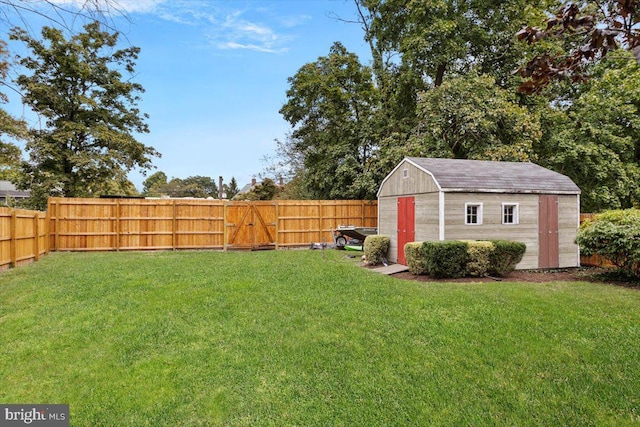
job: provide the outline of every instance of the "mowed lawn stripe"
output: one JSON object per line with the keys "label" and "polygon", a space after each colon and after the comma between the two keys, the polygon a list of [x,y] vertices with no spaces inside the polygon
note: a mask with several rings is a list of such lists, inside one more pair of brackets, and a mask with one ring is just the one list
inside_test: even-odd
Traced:
{"label": "mowed lawn stripe", "polygon": [[358,267],[343,251],[300,251],[264,252],[208,252],[54,253],[34,265],[0,273],[0,401],[8,403],[70,403],[73,426],[271,425],[639,425],[640,385],[640,292],[602,284],[563,282],[540,284],[506,283],[419,283],[385,277]]}

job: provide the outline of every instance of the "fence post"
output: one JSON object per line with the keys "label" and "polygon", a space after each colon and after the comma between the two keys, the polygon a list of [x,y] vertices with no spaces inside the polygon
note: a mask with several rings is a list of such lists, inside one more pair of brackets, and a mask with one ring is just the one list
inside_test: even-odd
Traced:
{"label": "fence post", "polygon": [[227,228],[228,230],[227,223],[227,207],[229,202],[224,200],[223,205],[223,250],[227,252],[228,233]]}
{"label": "fence post", "polygon": [[17,247],[16,249],[17,241],[17,229],[16,231],[17,223],[17,217],[16,210],[12,209],[11,215],[10,232],[10,251],[11,267],[15,269],[17,262]]}
{"label": "fence post", "polygon": [[275,228],[274,232],[275,244],[275,249],[278,250],[279,248],[279,205],[278,201],[275,201]]}
{"label": "fence post", "polygon": [[175,251],[177,248],[177,216],[176,209],[177,211],[176,203],[176,199],[173,199],[172,202],[172,249]]}
{"label": "fence post", "polygon": [[319,231],[319,237],[318,242],[324,242],[323,233],[323,218],[322,211],[323,203],[320,199],[318,202],[318,221],[319,227],[318,225]]}
{"label": "fence post", "polygon": [[59,251],[59,219],[60,213],[59,204],[57,200],[52,202],[54,204],[55,214],[54,227],[55,225],[54,244],[54,249],[56,252]]}
{"label": "fence post", "polygon": [[40,237],[39,220],[39,213],[37,212],[33,212],[34,216],[34,222],[33,226],[34,230],[34,240],[35,238],[34,245],[34,261],[38,261],[40,257],[40,248],[39,241]]}
{"label": "fence post", "polygon": [[44,233],[43,233],[45,237],[45,248],[44,246],[45,255],[48,255],[50,251],[50,237],[51,239],[50,232],[50,213],[49,209],[48,209],[44,216]]}
{"label": "fence post", "polygon": [[116,225],[116,238],[115,247],[117,252],[121,251],[120,250],[121,244],[121,208],[120,199],[116,199],[116,219],[115,217]]}

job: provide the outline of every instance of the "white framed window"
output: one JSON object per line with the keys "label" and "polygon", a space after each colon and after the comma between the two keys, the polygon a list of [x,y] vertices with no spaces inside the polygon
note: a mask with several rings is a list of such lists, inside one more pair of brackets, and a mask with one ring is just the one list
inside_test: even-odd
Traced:
{"label": "white framed window", "polygon": [[515,225],[519,224],[519,205],[516,203],[502,203],[502,225]]}
{"label": "white framed window", "polygon": [[402,175],[403,179],[405,179],[409,177],[409,169],[405,168],[406,169],[403,169]]}
{"label": "white framed window", "polygon": [[465,203],[465,225],[481,225],[483,220],[483,203]]}

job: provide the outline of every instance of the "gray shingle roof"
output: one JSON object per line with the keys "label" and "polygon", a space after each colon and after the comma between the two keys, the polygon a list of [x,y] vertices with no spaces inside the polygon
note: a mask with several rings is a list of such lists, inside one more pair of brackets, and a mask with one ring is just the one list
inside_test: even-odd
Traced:
{"label": "gray shingle roof", "polygon": [[529,162],[510,162],[452,159],[422,158],[410,157],[406,159],[422,170],[432,174],[442,191],[479,192],[547,193],[558,194],[579,194],[580,190],[574,182],[566,176]]}
{"label": "gray shingle roof", "polygon": [[17,190],[14,184],[9,181],[0,180],[0,199],[5,200],[8,196],[17,199],[22,199],[30,197],[30,191],[25,191]]}

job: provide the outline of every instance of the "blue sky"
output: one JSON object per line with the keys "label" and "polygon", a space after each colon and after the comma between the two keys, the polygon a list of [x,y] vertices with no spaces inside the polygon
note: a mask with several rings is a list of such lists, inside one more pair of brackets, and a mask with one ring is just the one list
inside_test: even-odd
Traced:
{"label": "blue sky", "polygon": [[[363,63],[369,64],[370,55],[360,25],[341,22],[335,16],[348,20],[356,20],[356,11],[352,0],[233,0],[119,0],[120,7],[126,11],[127,19],[114,14],[113,23],[123,35],[123,46],[132,45],[141,48],[134,80],[145,88],[139,108],[149,115],[150,134],[139,135],[139,140],[162,153],[162,157],[154,160],[155,169],[149,172],[164,171],[170,179],[199,175],[209,176],[217,180],[221,175],[227,183],[234,175],[240,187],[264,170],[263,156],[275,153],[275,139],[283,139],[290,128],[278,112],[286,100],[287,80],[303,65],[329,53],[330,46],[336,41],[342,42],[348,50],[358,54]],[[40,19],[35,16],[26,16],[33,33],[39,34]],[[140,191],[145,177],[137,171],[129,175]],[[23,113],[14,96],[9,110],[18,115]],[[67,3],[71,0],[56,0],[57,3]]]}

